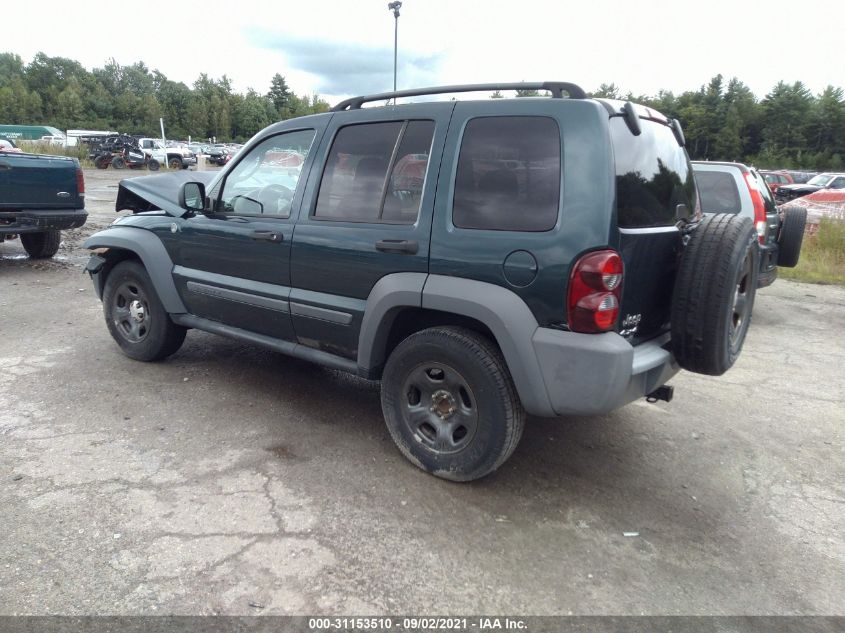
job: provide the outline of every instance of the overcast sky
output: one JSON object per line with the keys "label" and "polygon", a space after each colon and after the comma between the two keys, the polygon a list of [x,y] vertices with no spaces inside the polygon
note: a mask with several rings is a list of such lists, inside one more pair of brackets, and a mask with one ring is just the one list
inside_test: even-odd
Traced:
{"label": "overcast sky", "polygon": [[[589,91],[612,81],[625,92],[653,95],[662,88],[676,93],[697,88],[718,73],[740,78],[761,98],[779,81],[802,81],[815,93],[829,84],[845,86],[844,51],[845,0],[707,0],[579,0],[501,0],[404,0],[399,21],[399,87],[502,81],[571,80]],[[151,0],[108,2],[84,0],[40,2],[4,1],[0,50],[15,52],[29,62],[37,51],[76,59],[90,69],[114,57],[121,65],[141,61],[172,79],[191,84],[202,71],[216,78],[226,73],[240,92],[249,87],[266,93],[272,75],[279,71],[298,94],[318,92],[331,102],[348,95],[389,90],[392,86],[393,19],[385,0]]]}

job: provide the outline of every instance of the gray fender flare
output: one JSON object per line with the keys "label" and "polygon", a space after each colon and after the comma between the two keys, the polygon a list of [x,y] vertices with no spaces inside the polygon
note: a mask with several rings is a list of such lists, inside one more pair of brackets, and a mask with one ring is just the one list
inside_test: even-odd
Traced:
{"label": "gray fender flare", "polygon": [[474,280],[432,274],[428,276],[422,295],[422,307],[466,316],[477,320],[486,325],[493,334],[507,364],[523,406],[531,414],[541,416],[555,416],[545,385],[542,371],[531,340],[539,326],[532,312],[520,297],[504,287]]}
{"label": "gray fender flare", "polygon": [[108,248],[122,249],[134,253],[140,258],[150,277],[157,293],[166,311],[173,314],[186,313],[187,311],[176,288],[172,275],[173,263],[162,242],[154,233],[142,228],[116,226],[98,232],[90,236],[83,244],[85,249]]}
{"label": "gray fender flare", "polygon": [[384,363],[387,338],[395,317],[402,308],[411,307],[422,308],[422,293],[428,274],[407,272],[390,274],[383,277],[375,284],[368,297],[359,335],[357,362],[361,376],[370,376]]}

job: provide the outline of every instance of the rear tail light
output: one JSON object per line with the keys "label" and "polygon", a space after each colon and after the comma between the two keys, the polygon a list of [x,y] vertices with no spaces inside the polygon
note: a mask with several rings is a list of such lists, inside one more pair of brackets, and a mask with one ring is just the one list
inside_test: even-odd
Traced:
{"label": "rear tail light", "polygon": [[76,177],[77,189],[79,197],[84,197],[85,191],[84,175],[82,169],[78,166],[76,172]]}
{"label": "rear tail light", "polygon": [[623,276],[623,263],[619,254],[611,249],[588,253],[580,258],[573,267],[570,277],[567,298],[567,316],[570,329],[575,332],[592,333],[609,331],[615,327],[619,314]]}
{"label": "rear tail light", "polygon": [[764,201],[757,182],[752,173],[745,173],[744,176],[749,189],[753,204],[755,228],[758,236],[759,243],[763,244],[765,241],[765,236],[767,225],[766,210]]}

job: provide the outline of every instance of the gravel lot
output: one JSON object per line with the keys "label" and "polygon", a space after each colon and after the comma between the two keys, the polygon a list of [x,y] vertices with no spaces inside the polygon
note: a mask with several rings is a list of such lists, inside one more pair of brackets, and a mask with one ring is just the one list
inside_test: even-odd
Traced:
{"label": "gravel lot", "polygon": [[531,419],[516,454],[498,473],[474,484],[450,484],[409,466],[393,446],[381,418],[377,386],[297,360],[194,331],[180,352],[164,363],[142,364],[124,357],[109,337],[91,283],[83,273],[82,237],[110,222],[119,173],[88,171],[89,225],[69,233],[55,261],[30,262],[16,240],[0,247],[0,614],[500,613],[551,614],[845,614],[845,460],[843,456],[845,381],[845,289],[779,281],[760,293],[745,351],[735,368],[720,379],[681,373],[672,404],[638,402],[603,418]]}

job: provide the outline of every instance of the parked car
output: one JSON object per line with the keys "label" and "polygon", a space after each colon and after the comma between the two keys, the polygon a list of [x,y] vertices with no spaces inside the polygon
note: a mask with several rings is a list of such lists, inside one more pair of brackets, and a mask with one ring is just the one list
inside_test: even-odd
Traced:
{"label": "parked car", "polygon": [[192,151],[186,147],[179,146],[175,147],[164,147],[159,139],[141,137],[137,141],[139,147],[151,158],[155,159],[161,164],[166,164],[171,169],[186,169],[192,165],[196,165],[197,161],[196,157]]}
{"label": "parked car", "polygon": [[[86,248],[97,249],[87,264],[111,335],[126,355],[146,362],[166,357],[178,351],[189,327],[216,333],[381,381],[381,400],[387,426],[400,451],[415,465],[442,478],[467,482],[501,467],[519,442],[526,416],[601,415],[641,397],[670,401],[673,389],[665,383],[681,368],[714,376],[726,372],[739,356],[750,322],[757,284],[759,253],[753,221],[733,213],[700,217],[696,188],[680,125],[654,110],[628,102],[588,98],[578,85],[553,83],[452,86],[357,97],[338,104],[331,112],[283,121],[262,130],[222,171],[142,177],[121,182],[115,209],[135,211],[87,239]],[[554,98],[424,102],[362,109],[361,104],[415,96],[517,89],[549,90]],[[281,168],[266,161],[285,152],[305,157],[302,166]]]}
{"label": "parked car", "polygon": [[783,185],[776,191],[776,199],[779,203],[783,203],[813,193],[822,189],[845,189],[845,174],[841,173],[822,173],[814,177],[804,184],[799,184]]}
{"label": "parked car", "polygon": [[758,287],[768,286],[776,280],[778,266],[793,267],[797,264],[803,238],[806,213],[798,209],[788,209],[783,212],[789,217],[788,222],[781,218],[773,197],[763,177],[755,170],[741,163],[693,161],[693,168],[700,198],[702,211],[706,214],[732,213],[750,219],[754,224],[757,235],[757,246],[759,250],[759,274],[757,279]]}
{"label": "parked car", "polygon": [[793,179],[794,183],[803,184],[807,182],[818,174],[818,172],[808,171],[804,171],[788,170],[787,172]]}
{"label": "parked car", "polygon": [[22,153],[22,149],[18,148],[14,141],[4,138],[0,137],[0,152],[11,153]]}
{"label": "parked car", "polygon": [[61,231],[84,226],[87,216],[84,206],[84,177],[78,160],[74,158],[2,151],[0,155],[0,242],[20,237],[22,245],[31,258],[50,258],[57,252],[61,241]]}
{"label": "parked car", "polygon": [[780,186],[787,184],[792,184],[795,182],[790,174],[784,171],[761,171],[759,172],[767,184],[770,191],[774,194]]}
{"label": "parked car", "polygon": [[221,166],[225,165],[232,159],[232,154],[227,147],[220,145],[216,145],[208,148],[207,155],[208,162]]}

